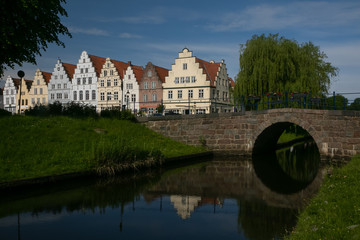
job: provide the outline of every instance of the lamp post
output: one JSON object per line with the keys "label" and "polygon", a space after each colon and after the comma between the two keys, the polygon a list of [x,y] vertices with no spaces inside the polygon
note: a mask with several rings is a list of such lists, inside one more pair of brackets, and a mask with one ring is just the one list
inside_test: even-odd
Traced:
{"label": "lamp post", "polygon": [[127,109],[129,109],[129,97],[130,93],[128,89],[126,95]]}
{"label": "lamp post", "polygon": [[25,75],[25,74],[24,72],[20,70],[21,71],[17,71],[19,72],[17,73],[20,78],[20,83],[19,94],[20,92],[19,101],[19,107],[18,114],[22,113],[21,112],[21,101],[22,89],[21,91],[22,84],[22,80]]}

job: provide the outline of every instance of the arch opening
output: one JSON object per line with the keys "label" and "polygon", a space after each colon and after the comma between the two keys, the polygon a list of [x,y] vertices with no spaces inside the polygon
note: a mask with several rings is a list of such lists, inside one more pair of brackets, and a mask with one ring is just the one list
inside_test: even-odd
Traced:
{"label": "arch opening", "polygon": [[257,175],[264,184],[273,191],[285,194],[295,193],[303,189],[311,183],[316,176],[320,165],[320,153],[314,140],[308,132],[299,126],[290,122],[279,122],[267,127],[257,138],[254,145],[252,156],[254,168]]}

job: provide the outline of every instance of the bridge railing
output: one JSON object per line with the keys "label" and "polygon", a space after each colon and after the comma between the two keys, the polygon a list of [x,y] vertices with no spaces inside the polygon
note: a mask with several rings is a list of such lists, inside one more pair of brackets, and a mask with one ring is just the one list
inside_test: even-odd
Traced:
{"label": "bridge railing", "polygon": [[316,94],[309,92],[303,93],[289,92],[291,93],[286,92],[284,93],[265,93],[260,96],[242,96],[234,99],[234,111],[241,111],[262,110],[280,108],[295,108],[312,109],[335,110],[360,110],[360,92],[346,93],[338,93],[334,92],[331,94]]}

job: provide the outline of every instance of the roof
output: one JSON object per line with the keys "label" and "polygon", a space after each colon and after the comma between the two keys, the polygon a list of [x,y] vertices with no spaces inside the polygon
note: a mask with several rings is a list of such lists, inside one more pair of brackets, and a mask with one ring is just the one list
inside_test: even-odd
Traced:
{"label": "roof", "polygon": [[135,75],[135,77],[138,83],[139,83],[142,77],[143,73],[144,72],[142,67],[134,65],[130,65]]}
{"label": "roof", "polygon": [[74,74],[75,70],[77,66],[72,64],[64,63],[62,63],[63,67],[64,67],[65,71],[68,76],[71,82],[71,80]]}
{"label": "roof", "polygon": [[106,61],[106,59],[104,58],[92,55],[88,55],[93,64],[94,68],[95,66],[95,71],[98,78],[100,76],[101,70],[103,66]]}
{"label": "roof", "polygon": [[198,58],[195,58],[195,62],[198,62],[200,67],[203,69],[203,74],[207,75],[206,76],[206,79],[210,81],[210,84],[211,86],[215,86],[215,80],[221,63],[209,62],[203,60]]}
{"label": "roof", "polygon": [[155,70],[157,73],[159,77],[163,84],[164,82],[165,84],[165,77],[168,76],[169,70],[161,67],[155,66]]}
{"label": "roof", "polygon": [[[19,89],[20,83],[20,79],[18,78],[11,78],[13,81],[16,88]],[[28,91],[29,91],[33,82],[34,81],[25,79],[25,82],[27,86]]]}
{"label": "roof", "polygon": [[129,65],[128,63],[123,62],[115,60],[110,60],[114,65],[120,76],[120,78],[124,78],[124,73]]}
{"label": "roof", "polygon": [[235,87],[235,83],[232,78],[229,77],[228,79],[230,83],[230,85],[233,89]]}
{"label": "roof", "polygon": [[46,84],[48,85],[49,81],[50,83],[51,75],[53,74],[46,72],[42,72],[44,79]]}

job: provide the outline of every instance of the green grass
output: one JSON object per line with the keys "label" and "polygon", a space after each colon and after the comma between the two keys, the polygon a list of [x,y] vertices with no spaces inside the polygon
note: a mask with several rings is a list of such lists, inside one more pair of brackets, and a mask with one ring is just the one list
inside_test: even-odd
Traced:
{"label": "green grass", "polygon": [[346,165],[342,168],[333,170],[332,176],[326,177],[318,194],[311,200],[309,205],[300,215],[296,228],[287,239],[298,239],[302,240],[317,239],[360,239],[360,156],[356,156]]}
{"label": "green grass", "polygon": [[167,158],[202,152],[206,149],[186,145],[164,137],[139,124],[119,120],[102,118],[98,119],[77,119],[65,117],[50,117],[46,118],[23,116],[0,117],[0,123],[2,127],[0,131],[1,142],[0,147],[0,182],[40,177],[68,173],[92,170],[98,168],[99,164],[116,163],[132,164],[151,158]]}

